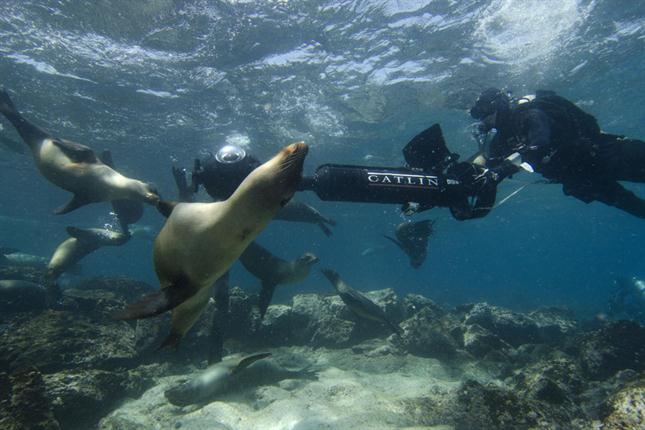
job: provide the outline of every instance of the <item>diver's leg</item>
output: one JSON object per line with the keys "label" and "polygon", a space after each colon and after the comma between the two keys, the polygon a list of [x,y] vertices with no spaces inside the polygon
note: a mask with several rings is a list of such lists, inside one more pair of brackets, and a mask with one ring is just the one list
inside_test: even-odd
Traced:
{"label": "diver's leg", "polygon": [[616,165],[615,180],[634,182],[645,182],[645,142],[640,140],[632,139],[618,139],[616,142],[617,156],[618,156]]}
{"label": "diver's leg", "polygon": [[229,310],[229,272],[227,271],[221,278],[217,280],[215,284],[214,295],[216,306],[212,321],[209,345],[209,350],[208,363],[213,364],[221,361],[223,356],[223,348],[224,340],[228,332]]}
{"label": "diver's leg", "polygon": [[594,189],[594,200],[598,201],[617,208],[640,218],[645,218],[645,200],[640,198],[617,182],[605,183],[600,187]]}

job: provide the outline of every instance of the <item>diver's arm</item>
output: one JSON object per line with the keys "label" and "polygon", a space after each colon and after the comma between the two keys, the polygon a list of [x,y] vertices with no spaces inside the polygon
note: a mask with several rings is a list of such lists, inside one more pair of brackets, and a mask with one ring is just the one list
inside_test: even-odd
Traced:
{"label": "diver's arm", "polygon": [[522,156],[522,160],[532,165],[538,165],[550,150],[552,132],[548,117],[542,110],[536,109],[530,109],[526,111],[522,120],[522,128],[526,136],[526,141],[522,148],[518,151]]}

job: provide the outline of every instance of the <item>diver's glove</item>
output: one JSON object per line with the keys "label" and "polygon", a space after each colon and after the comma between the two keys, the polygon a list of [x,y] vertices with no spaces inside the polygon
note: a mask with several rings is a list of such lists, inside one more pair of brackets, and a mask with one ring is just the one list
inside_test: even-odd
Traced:
{"label": "diver's glove", "polygon": [[186,178],[186,170],[178,167],[174,165],[172,167],[172,171],[178,191],[179,200],[183,202],[193,202],[193,192],[188,185]]}

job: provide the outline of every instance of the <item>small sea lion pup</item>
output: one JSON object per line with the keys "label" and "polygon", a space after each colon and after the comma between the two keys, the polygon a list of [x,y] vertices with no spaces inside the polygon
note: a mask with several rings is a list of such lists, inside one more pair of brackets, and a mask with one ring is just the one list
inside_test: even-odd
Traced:
{"label": "small sea lion pup", "polygon": [[154,316],[172,309],[172,331],[161,346],[176,345],[184,334],[191,328],[205,308],[210,297],[213,283],[229,269],[247,247],[294,194],[301,177],[304,159],[308,151],[308,146],[301,142],[286,146],[275,156],[251,172],[227,200],[210,203],[173,203],[161,201],[157,207],[168,218],[157,237],[154,246],[154,264],[161,288],[159,292],[148,295],[116,315],[117,319],[136,319]]}
{"label": "small sea lion pup", "polygon": [[104,246],[119,246],[124,244],[131,238],[128,234],[118,231],[110,230],[106,228],[95,228],[83,229],[69,226],[66,230],[70,237],[62,242],[55,250],[47,267],[47,281],[51,283],[55,282],[61,274],[68,270],[86,256]]}
{"label": "small sea lion pup", "polygon": [[352,312],[361,318],[369,320],[376,321],[389,327],[398,335],[402,335],[402,329],[397,325],[391,322],[387,317],[385,313],[380,307],[359,291],[355,290],[345,283],[335,271],[328,269],[322,269],[321,272],[332,284],[342,300]]}
{"label": "small sea lion pup", "polygon": [[402,249],[409,258],[410,264],[415,269],[420,267],[426,259],[427,254],[428,238],[433,232],[433,226],[435,221],[431,220],[425,220],[417,222],[406,222],[399,224],[396,228],[395,233],[396,239],[386,235],[383,236],[395,243],[398,247]]}
{"label": "small sea lion pup", "polygon": [[16,109],[8,94],[4,89],[0,89],[0,112],[11,122],[31,151],[37,168],[46,179],[61,188],[74,193],[73,198],[65,205],[55,210],[56,214],[65,214],[89,203],[122,199],[139,201],[156,204],[160,198],[153,186],[138,180],[125,177],[100,160],[89,147],[67,140],[58,138],[26,120]]}
{"label": "small sea lion pup", "polygon": [[240,256],[240,262],[250,273],[261,280],[262,284],[259,299],[259,309],[261,317],[265,317],[264,316],[273,296],[276,286],[282,284],[293,284],[301,282],[308,276],[312,265],[318,262],[318,258],[311,253],[306,253],[292,261],[286,261],[274,255],[256,242],[252,242]]}
{"label": "small sea lion pup", "polygon": [[235,385],[238,374],[255,362],[271,355],[270,353],[259,353],[241,358],[229,358],[220,362],[210,366],[198,376],[179,385],[169,389],[164,392],[166,399],[172,404],[178,406],[185,406],[193,404],[205,403],[213,399],[213,397],[231,390]]}

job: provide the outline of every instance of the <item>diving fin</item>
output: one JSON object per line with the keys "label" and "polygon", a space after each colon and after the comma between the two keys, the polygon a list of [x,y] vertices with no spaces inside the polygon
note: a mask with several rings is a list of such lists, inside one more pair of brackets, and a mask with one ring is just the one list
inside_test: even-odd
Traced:
{"label": "diving fin", "polygon": [[458,159],[458,155],[450,152],[447,148],[440,125],[435,123],[430,127],[413,137],[403,150],[404,157],[409,167],[435,171],[443,171],[451,164]]}

